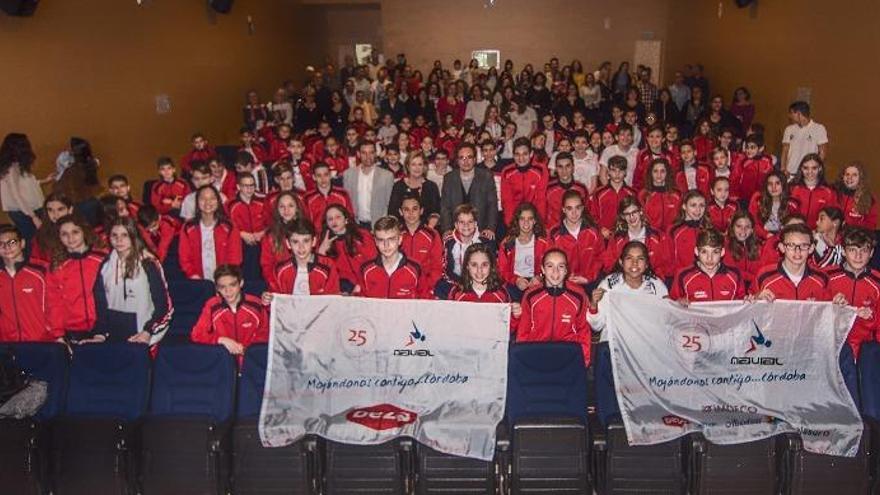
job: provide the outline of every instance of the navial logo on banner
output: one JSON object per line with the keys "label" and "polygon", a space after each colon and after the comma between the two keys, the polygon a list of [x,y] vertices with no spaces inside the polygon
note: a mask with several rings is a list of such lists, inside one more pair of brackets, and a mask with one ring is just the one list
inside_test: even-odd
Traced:
{"label": "navial logo on banner", "polygon": [[781,366],[784,364],[779,357],[773,356],[763,356],[749,355],[761,348],[766,348],[768,349],[772,347],[772,341],[765,337],[764,333],[759,327],[753,318],[750,323],[754,329],[754,333],[749,338],[749,346],[743,356],[733,356],[730,360],[730,365],[751,365],[774,366]]}

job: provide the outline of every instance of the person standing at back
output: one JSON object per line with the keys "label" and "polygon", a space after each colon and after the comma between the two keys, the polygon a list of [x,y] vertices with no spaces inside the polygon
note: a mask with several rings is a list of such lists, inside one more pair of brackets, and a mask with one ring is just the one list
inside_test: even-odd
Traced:
{"label": "person standing at back", "polygon": [[811,116],[810,105],[803,101],[795,101],[789,107],[789,119],[792,123],[784,129],[781,156],[781,166],[789,178],[793,177],[798,171],[804,157],[809,154],[815,153],[824,161],[827,155],[829,140],[825,126],[814,121]]}

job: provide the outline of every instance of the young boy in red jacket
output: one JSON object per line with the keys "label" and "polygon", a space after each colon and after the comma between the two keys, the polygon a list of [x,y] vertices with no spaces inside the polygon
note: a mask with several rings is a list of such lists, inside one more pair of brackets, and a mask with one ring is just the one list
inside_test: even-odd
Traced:
{"label": "young boy in red jacket", "polygon": [[681,269],[676,276],[670,292],[670,297],[685,305],[694,302],[738,300],[745,298],[745,290],[743,278],[737,269],[726,265],[722,261],[724,254],[724,236],[716,230],[703,230],[698,234],[695,251],[696,259],[692,266]]}
{"label": "young boy in red jacket", "polygon": [[250,173],[238,173],[237,178],[238,195],[226,206],[230,222],[239,230],[242,241],[249,246],[258,246],[265,234],[269,219],[266,215],[267,211],[265,200],[256,196],[256,181]]}
{"label": "young boy in red jacket", "polygon": [[402,231],[401,250],[407,258],[419,264],[423,272],[423,278],[428,287],[434,287],[443,275],[443,258],[444,244],[438,232],[422,223],[422,217],[424,210],[422,206],[420,196],[416,194],[410,194],[403,198],[399,212],[404,222],[404,227]]}
{"label": "young boy in red jacket", "polygon": [[851,347],[857,360],[861,346],[865,341],[877,340],[877,333],[880,328],[880,319],[878,315],[880,300],[880,272],[871,269],[868,265],[872,257],[876,243],[873,232],[858,227],[847,231],[843,238],[844,254],[844,264],[827,272],[829,280],[828,288],[833,302],[857,307],[857,317],[846,341]]}
{"label": "young boy in red jacket", "polygon": [[408,259],[400,250],[401,238],[401,228],[398,218],[391,216],[385,216],[376,221],[374,225],[374,236],[379,255],[376,259],[368,261],[360,267],[362,284],[360,295],[364,297],[394,299],[418,299],[427,294],[430,289],[426,288],[421,267],[413,261]]}
{"label": "young boy in red jacket", "polygon": [[572,154],[568,152],[560,152],[556,157],[555,163],[556,179],[552,180],[548,185],[545,197],[546,201],[546,205],[544,209],[544,222],[545,228],[549,231],[559,226],[562,216],[562,197],[564,193],[570,190],[577,191],[585,202],[589,196],[587,187],[574,179],[574,163]]}
{"label": "young boy in red jacket", "polygon": [[269,332],[269,318],[266,310],[259,298],[242,292],[244,282],[240,268],[230,265],[221,265],[214,271],[214,278],[217,295],[207,300],[198,319],[192,330],[191,339],[194,343],[221,345],[241,360],[247,347],[252,344],[268,342]]}
{"label": "young boy in red jacket", "polygon": [[768,265],[761,269],[756,278],[756,282],[753,287],[754,299],[765,300],[771,302],[776,299],[810,301],[827,301],[831,300],[828,289],[828,277],[820,271],[811,269],[808,262],[814,249],[812,232],[805,224],[792,224],[784,227],[780,233],[780,241],[778,248],[783,255],[782,261],[777,265]]}
{"label": "young boy in red jacket", "polygon": [[48,320],[47,275],[47,267],[42,264],[29,262],[25,257],[26,242],[14,226],[4,223],[0,228],[0,258],[3,262],[3,268],[0,272],[0,342],[53,342],[61,336],[53,334]]}
{"label": "young boy in red jacket", "polygon": [[625,157],[618,155],[609,157],[607,171],[609,180],[608,184],[596,190],[590,201],[590,210],[592,215],[599,227],[604,239],[609,239],[614,233],[616,227],[619,203],[625,198],[638,196],[636,190],[626,185],[625,181],[628,164]]}
{"label": "young boy in red jacket", "polygon": [[343,188],[332,184],[332,171],[329,165],[323,162],[317,162],[312,168],[312,176],[314,187],[307,191],[302,198],[306,215],[315,226],[322,225],[327,207],[332,204],[338,204],[353,214],[353,206],[347,191]]}
{"label": "young boy in red jacket", "polygon": [[183,156],[181,160],[181,166],[185,177],[188,177],[191,172],[191,163],[194,161],[208,161],[209,159],[217,157],[216,151],[209,145],[208,141],[204,135],[200,133],[195,133],[191,139],[192,149]]}
{"label": "young boy in red jacket", "polygon": [[514,211],[521,202],[529,202],[537,207],[542,218],[546,218],[545,206],[546,208],[547,177],[546,173],[532,163],[532,151],[530,142],[528,138],[522,137],[516,139],[513,144],[514,160],[514,166],[505,169],[501,177],[501,206],[504,216],[504,222],[507,226],[512,220]]}
{"label": "young boy in red jacket", "polygon": [[[340,291],[339,277],[336,268],[335,262],[330,258],[318,255],[314,252],[317,238],[315,228],[308,219],[300,219],[287,227],[287,244],[293,255],[290,260],[280,263],[275,267],[274,286],[269,288],[277,293],[297,295],[338,295]],[[268,305],[271,301],[271,293],[263,293],[263,303]]]}
{"label": "young boy in red jacket", "polygon": [[150,195],[150,201],[160,214],[168,214],[177,217],[180,215],[180,210],[184,197],[190,192],[190,188],[186,181],[177,177],[176,173],[176,169],[172,160],[167,157],[160,157],[157,162],[158,173],[160,179],[153,184]]}
{"label": "young boy in red jacket", "polygon": [[542,261],[543,284],[529,289],[525,292],[521,304],[521,314],[516,334],[516,342],[575,342],[581,345],[586,366],[590,364],[590,347],[591,339],[590,328],[586,321],[586,313],[590,303],[585,293],[578,285],[567,281],[568,271],[567,257],[564,252],[558,249],[551,249],[544,253]]}

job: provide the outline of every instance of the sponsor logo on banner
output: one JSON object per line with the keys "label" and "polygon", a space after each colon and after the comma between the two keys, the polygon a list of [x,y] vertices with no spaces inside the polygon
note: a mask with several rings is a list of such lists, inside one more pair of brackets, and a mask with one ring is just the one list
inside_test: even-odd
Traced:
{"label": "sponsor logo on banner", "polygon": [[353,409],[346,414],[346,419],[351,422],[356,423],[368,428],[380,431],[399,428],[408,424],[414,423],[419,416],[414,412],[406,410],[394,405],[388,404],[382,404],[378,405]]}
{"label": "sponsor logo on banner", "polygon": [[773,356],[757,356],[752,353],[763,348],[768,349],[772,347],[772,342],[758,326],[754,320],[751,321],[754,330],[753,334],[749,338],[749,348],[744,352],[745,356],[734,356],[730,358],[730,364],[735,365],[783,366],[783,363],[780,358]]}
{"label": "sponsor logo on banner", "polygon": [[667,426],[671,426],[683,428],[691,422],[685,419],[675,415],[667,415],[662,418],[663,423]]}
{"label": "sponsor logo on banner", "polygon": [[417,348],[419,344],[424,343],[428,336],[422,331],[418,327],[414,321],[412,321],[413,332],[409,332],[403,349],[394,349],[393,354],[394,356],[403,357],[411,356],[416,357],[433,357],[433,355],[429,349]]}

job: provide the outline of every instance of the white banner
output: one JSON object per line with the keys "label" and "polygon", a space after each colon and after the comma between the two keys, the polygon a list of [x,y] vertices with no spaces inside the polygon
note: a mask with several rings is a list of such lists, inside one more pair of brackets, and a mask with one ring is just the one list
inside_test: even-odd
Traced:
{"label": "white banner", "polygon": [[260,435],[264,446],[287,446],[308,433],[336,441],[357,444],[379,444],[400,436],[408,436],[433,449],[455,455],[491,460],[494,452],[496,425],[501,421],[505,408],[510,305],[374,299],[331,296],[310,297],[276,295],[272,303],[270,347],[266,384],[260,419]]}
{"label": "white banner", "polygon": [[607,315],[610,348],[618,401],[630,445],[657,444],[693,432],[702,432],[710,442],[724,444],[747,442],[786,432],[800,432],[805,450],[822,454],[854,456],[863,430],[860,415],[846,387],[839,366],[839,352],[856,315],[853,309],[827,303],[778,301],[771,303],[728,302],[693,304],[686,309],[669,300],[610,291],[601,301],[599,310]]}

